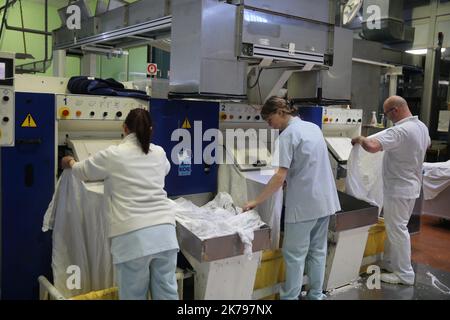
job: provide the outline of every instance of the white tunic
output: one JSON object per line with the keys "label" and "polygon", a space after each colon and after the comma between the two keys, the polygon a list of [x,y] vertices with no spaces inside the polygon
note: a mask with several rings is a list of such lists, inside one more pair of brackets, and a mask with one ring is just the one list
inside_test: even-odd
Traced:
{"label": "white tunic", "polygon": [[385,130],[375,137],[380,143],[385,153],[383,161],[383,186],[385,194],[395,198],[410,199],[414,199],[420,196],[422,177],[422,167],[427,149],[431,142],[427,128],[424,123],[419,120],[417,116],[411,116],[395,123],[395,126]]}
{"label": "white tunic", "polygon": [[317,219],[334,214],[341,209],[334,179],[329,159],[326,143],[320,128],[316,125],[307,121],[303,121],[297,117],[293,117],[289,122],[287,128],[282,131],[279,137],[279,141],[278,152],[276,151],[273,158],[273,165],[279,167],[288,168],[287,179],[286,199],[285,204],[286,209],[285,218],[285,223],[294,223]]}
{"label": "white tunic", "polygon": [[175,226],[175,205],[173,201],[167,198],[167,194],[164,188],[165,177],[170,169],[170,164],[163,149],[159,146],[151,144],[149,153],[145,155],[142,151],[135,134],[130,134],[117,146],[112,146],[83,161],[76,163],[73,167],[73,175],[83,181],[104,180],[105,192],[110,208],[109,212],[110,232],[109,236],[113,237],[146,227],[170,223]]}

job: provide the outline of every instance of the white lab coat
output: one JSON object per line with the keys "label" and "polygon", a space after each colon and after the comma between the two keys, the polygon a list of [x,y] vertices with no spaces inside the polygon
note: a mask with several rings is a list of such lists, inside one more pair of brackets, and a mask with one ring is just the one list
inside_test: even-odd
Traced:
{"label": "white lab coat", "polygon": [[275,167],[279,167],[288,168],[285,208],[285,223],[294,223],[312,220],[332,215],[341,210],[338,195],[329,159],[327,147],[320,128],[316,125],[307,121],[303,121],[297,117],[293,117],[289,122],[288,127],[282,131],[279,137],[272,163]]}
{"label": "white lab coat", "polygon": [[175,225],[175,205],[173,201],[167,198],[167,194],[164,188],[165,177],[171,168],[163,149],[159,146],[151,144],[149,154],[143,153],[137,139],[136,135],[131,133],[117,146],[112,146],[83,161],[77,163],[72,167],[73,175],[83,181],[104,180],[105,192],[110,208],[109,221],[110,237],[117,236],[132,231],[150,226],[169,223]]}
{"label": "white lab coat", "polygon": [[417,116],[411,116],[395,123],[396,125],[379,133],[375,138],[380,142],[385,153],[383,160],[383,186],[385,194],[388,194],[393,197],[405,199],[415,199],[419,197],[422,183],[422,167],[426,151],[431,142],[427,127],[419,120]]}
{"label": "white lab coat", "polygon": [[[369,160],[365,163],[366,173],[358,172],[358,165],[352,162],[356,162],[355,156],[359,151],[365,155],[365,151],[358,150],[359,146],[355,147],[350,157],[351,161],[349,167],[349,184],[353,192],[359,194],[361,198],[383,207],[384,216],[387,236],[383,261],[384,267],[395,274],[406,284],[413,284],[415,277],[414,271],[411,265],[411,250],[410,237],[407,226],[413,210],[416,198],[420,196],[422,177],[422,167],[426,151],[430,143],[430,139],[427,127],[416,117],[411,116],[396,123],[394,127],[385,130],[373,136],[382,146],[384,155],[371,155],[359,160]],[[377,174],[382,160],[382,176]],[[383,181],[383,191],[381,196],[381,185],[379,181]],[[369,190],[366,194],[357,190]],[[361,180],[358,187],[357,179]]]}

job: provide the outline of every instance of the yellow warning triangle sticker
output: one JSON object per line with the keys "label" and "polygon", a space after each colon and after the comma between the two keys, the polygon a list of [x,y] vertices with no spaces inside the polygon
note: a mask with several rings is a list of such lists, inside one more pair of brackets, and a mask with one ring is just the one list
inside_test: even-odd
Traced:
{"label": "yellow warning triangle sticker", "polygon": [[37,125],[35,121],[31,115],[32,114],[28,114],[22,124],[21,127],[37,127]]}
{"label": "yellow warning triangle sticker", "polygon": [[186,129],[190,129],[191,127],[190,123],[187,117],[186,117],[183,123],[182,128]]}

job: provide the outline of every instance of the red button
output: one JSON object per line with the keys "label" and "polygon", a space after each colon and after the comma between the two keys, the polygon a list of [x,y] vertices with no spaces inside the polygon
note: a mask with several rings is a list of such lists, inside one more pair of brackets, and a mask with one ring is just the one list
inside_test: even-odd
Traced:
{"label": "red button", "polygon": [[76,110],[76,116],[79,117],[81,116],[82,112],[78,110],[77,112]]}
{"label": "red button", "polygon": [[66,109],[62,111],[62,116],[67,117],[69,114],[69,110]]}

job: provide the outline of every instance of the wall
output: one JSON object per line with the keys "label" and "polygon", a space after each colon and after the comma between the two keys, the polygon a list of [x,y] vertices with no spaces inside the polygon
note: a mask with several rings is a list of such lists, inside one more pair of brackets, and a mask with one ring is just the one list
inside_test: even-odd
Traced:
{"label": "wall", "polygon": [[159,49],[157,48],[153,48],[152,51],[152,55],[153,59],[152,61],[158,65],[158,70],[160,70],[160,74],[158,74],[158,77],[163,78],[169,78],[170,70],[170,53]]}
{"label": "wall", "polygon": [[444,32],[444,47],[450,47],[450,36],[449,32],[450,28],[450,2],[445,2],[437,0],[431,0],[429,5],[422,6],[414,8],[406,14],[410,17],[406,21],[411,23],[412,26],[415,27],[415,35],[413,47],[416,48],[424,48],[429,47],[437,43],[437,36],[438,32]]}
{"label": "wall", "polygon": [[[441,31],[444,35],[443,47],[450,49],[450,36],[448,32],[450,29],[450,2],[441,0],[430,0],[428,5],[413,8],[410,13],[410,23],[416,28],[416,32],[414,41],[413,48],[434,48],[437,44],[437,35]],[[434,61],[434,56],[429,49],[425,61],[424,82],[420,118],[431,130],[431,137],[435,138],[434,130],[438,115],[439,108],[433,98],[433,79],[435,78]]]}
{"label": "wall", "polygon": [[[24,27],[32,29],[44,30],[45,23],[44,5],[41,3],[37,3],[27,0],[22,0],[22,4],[24,20]],[[45,54],[44,36],[35,34],[25,33],[26,40],[27,52],[33,55],[36,59],[16,60],[17,65],[45,59],[44,58]],[[24,52],[24,47],[23,43],[22,32],[8,30],[4,30],[0,42],[0,51],[13,52]],[[20,10],[18,2],[8,10],[8,25],[21,27]],[[67,57],[66,64],[66,76],[70,76],[79,74],[80,66],[79,58],[75,57]],[[50,31],[60,26],[60,20],[55,6],[49,5],[49,25],[48,30]],[[49,45],[48,56],[51,57],[52,53],[52,42],[51,37],[48,37]],[[50,76],[54,74],[51,65],[44,75]],[[4,6],[5,0],[0,0],[0,6]],[[0,16],[3,17],[3,11]]]}
{"label": "wall", "polygon": [[[119,81],[128,81],[142,79],[146,79],[147,55],[147,46],[125,49],[129,53],[128,56],[123,56],[119,58],[112,58],[108,59],[106,56],[102,56],[97,59],[97,75],[103,78],[113,78]],[[127,68],[128,70],[128,77],[127,74]]]}
{"label": "wall", "polygon": [[[380,89],[381,69],[379,66],[356,62],[352,62],[352,82],[351,93],[352,109],[363,109],[363,124],[367,124],[370,122],[372,111],[376,111],[378,115],[381,105]],[[380,62],[382,47],[380,43],[356,39],[353,41],[353,57],[368,60]]]}
{"label": "wall", "polygon": [[[129,55],[118,58],[113,58],[109,59],[104,56],[97,56],[96,76],[104,78],[111,77],[121,81],[145,78],[147,58],[147,46],[129,49]],[[26,0],[22,0],[22,4],[25,28],[44,30],[45,23],[44,7],[43,3]],[[45,54],[44,35],[28,34],[25,35],[26,39],[27,52],[33,55],[36,59],[16,60],[17,65],[23,64],[35,61],[43,60]],[[0,42],[0,51],[13,52],[24,52],[22,33],[10,30],[5,30]],[[57,10],[61,6],[61,2],[57,5],[52,5],[52,1],[49,0],[49,23],[48,30],[51,31],[60,27],[61,23]],[[80,74],[80,58],[73,56],[66,56],[66,77],[74,76]],[[21,27],[20,10],[18,3],[8,9],[8,25]],[[96,0],[90,0],[88,3],[92,14],[95,13]],[[53,69],[51,65],[44,74],[40,73],[36,75],[42,75],[53,76]],[[49,43],[48,56],[51,57],[52,53],[52,41],[51,36],[47,38]],[[0,0],[0,6],[4,6],[5,0]],[[128,77],[126,72],[128,67],[129,72]]]}
{"label": "wall", "polygon": [[140,79],[146,78],[147,56],[147,46],[144,46],[135,48],[129,50],[128,62],[129,80]]}
{"label": "wall", "polygon": [[[446,0],[432,0],[428,1],[420,1],[421,5],[405,10],[405,23],[409,24],[415,28],[414,41],[412,45],[400,44],[393,46],[402,51],[406,49],[417,49],[432,48],[437,45],[437,36],[439,32],[444,32],[444,38],[443,46],[450,50],[450,1]],[[379,91],[374,88],[372,93],[364,88],[375,85],[375,76],[371,73],[380,74],[376,67],[364,66],[359,66],[354,63],[353,68],[352,93],[352,100],[353,104],[362,105],[368,104],[374,99],[370,98]],[[411,59],[408,57],[400,56],[400,61],[395,60],[391,62],[410,64],[420,67],[425,65],[425,73],[423,83],[423,94],[421,104],[421,117],[427,124],[428,122],[425,115],[430,113],[431,107],[431,80],[433,77],[431,54],[429,52],[426,60],[424,56],[420,58],[415,57]],[[393,54],[378,56],[387,61]],[[383,97],[380,95],[378,103],[380,109]],[[405,1],[405,7],[410,7],[413,5]],[[366,91],[368,95],[361,94],[361,90]],[[368,116],[365,109],[365,121]],[[358,33],[359,29],[354,32]],[[419,1],[414,2],[419,4]]]}
{"label": "wall", "polygon": [[[127,49],[123,49],[129,52],[129,56],[123,56],[119,58],[108,58],[105,56],[97,56],[97,65],[96,76],[103,78],[113,78],[119,81],[128,81],[146,78],[147,54],[147,47],[145,46]],[[94,16],[97,0],[89,0],[87,1],[90,11]],[[138,0],[130,0],[129,4]],[[126,73],[128,68],[128,74]]]}

